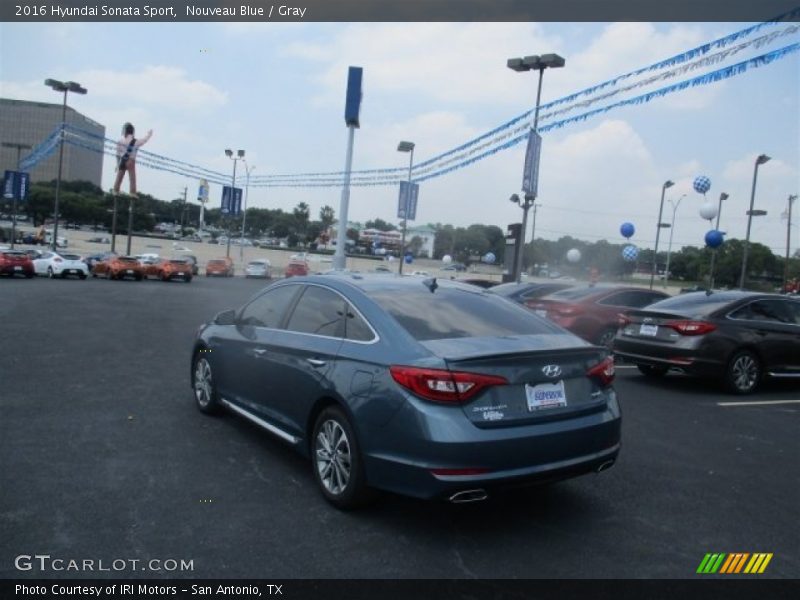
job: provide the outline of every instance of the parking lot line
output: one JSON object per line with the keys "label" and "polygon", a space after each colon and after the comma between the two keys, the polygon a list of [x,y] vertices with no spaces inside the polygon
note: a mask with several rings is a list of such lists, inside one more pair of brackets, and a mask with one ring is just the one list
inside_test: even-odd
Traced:
{"label": "parking lot line", "polygon": [[730,407],[731,406],[750,406],[767,405],[790,404],[800,404],[800,400],[775,400],[773,401],[755,401],[733,402],[718,402],[717,405],[720,406]]}

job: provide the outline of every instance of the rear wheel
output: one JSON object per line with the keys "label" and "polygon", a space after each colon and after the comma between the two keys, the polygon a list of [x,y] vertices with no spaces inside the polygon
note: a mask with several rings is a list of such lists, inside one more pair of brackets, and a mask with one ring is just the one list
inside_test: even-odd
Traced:
{"label": "rear wheel", "polygon": [[665,366],[651,365],[637,364],[638,370],[644,375],[648,377],[663,377],[669,371],[669,367]]}
{"label": "rear wheel", "polygon": [[607,348],[611,348],[613,344],[614,339],[616,335],[616,330],[612,328],[607,328],[601,333],[597,339],[597,345],[603,346]]}
{"label": "rear wheel", "polygon": [[211,414],[219,412],[220,408],[219,400],[211,365],[202,350],[196,354],[192,374],[192,386],[197,407],[202,413]]}
{"label": "rear wheel", "polygon": [[752,352],[748,350],[740,350],[731,357],[726,370],[724,382],[727,389],[731,392],[737,394],[749,394],[755,390],[762,376],[762,370],[760,362],[757,356]]}
{"label": "rear wheel", "polygon": [[367,487],[365,473],[359,448],[354,431],[342,409],[337,406],[330,406],[321,412],[315,423],[312,439],[312,459],[314,476],[325,498],[336,507],[345,510],[361,507],[370,502],[375,497],[375,492]]}

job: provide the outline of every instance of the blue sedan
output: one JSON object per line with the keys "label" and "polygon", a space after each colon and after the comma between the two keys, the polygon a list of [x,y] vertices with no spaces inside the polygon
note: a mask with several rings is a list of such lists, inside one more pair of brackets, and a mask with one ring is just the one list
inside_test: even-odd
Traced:
{"label": "blue sedan", "polygon": [[380,489],[420,498],[446,498],[455,503],[483,500],[491,489],[511,484],[548,482],[606,469],[614,464],[620,448],[621,415],[613,385],[614,364],[606,349],[594,346],[512,302],[475,287],[433,278],[344,273],[295,278],[268,286],[241,308],[222,312],[198,331],[191,356],[192,385],[197,407],[206,414],[227,409],[261,426],[311,459],[314,475],[325,498],[340,509],[364,506]]}

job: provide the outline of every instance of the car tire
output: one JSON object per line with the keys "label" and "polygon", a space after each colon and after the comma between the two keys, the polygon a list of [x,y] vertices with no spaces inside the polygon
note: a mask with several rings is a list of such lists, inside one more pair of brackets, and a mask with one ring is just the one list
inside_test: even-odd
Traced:
{"label": "car tire", "polygon": [[29,272],[25,274],[26,278],[30,279],[34,277],[35,273],[33,272]]}
{"label": "car tire", "polygon": [[374,499],[376,493],[366,485],[365,471],[358,443],[353,429],[344,411],[336,405],[324,409],[316,419],[311,440],[312,471],[319,487],[326,500],[338,508],[344,510],[350,510],[364,506]]}
{"label": "car tire", "polygon": [[83,280],[87,279],[87,275],[83,273],[82,272],[79,276],[81,280]]}
{"label": "car tire", "polygon": [[92,272],[94,273],[91,274],[93,278],[97,278],[97,273]]}
{"label": "car tire", "polygon": [[616,329],[611,328],[607,328],[601,332],[596,341],[597,345],[605,347],[611,349],[614,339],[616,335]]}
{"label": "car tire", "polygon": [[654,365],[636,364],[637,367],[640,373],[650,378],[662,377],[666,375],[669,370],[669,366]]}
{"label": "car tire", "polygon": [[47,274],[48,278],[52,279],[55,278],[55,275],[51,267],[48,267]]}
{"label": "car tire", "polygon": [[188,277],[186,277],[185,280],[186,283],[191,283],[192,279],[192,277],[190,276]]}
{"label": "car tire", "polygon": [[206,354],[203,350],[199,350],[195,355],[192,370],[192,388],[196,406],[202,412],[206,414],[215,414],[219,412],[221,407],[211,364]]}
{"label": "car tire", "polygon": [[729,392],[736,394],[743,395],[751,393],[757,388],[762,376],[762,370],[761,363],[757,355],[748,350],[741,350],[734,353],[729,361],[725,372],[724,381],[725,386]]}

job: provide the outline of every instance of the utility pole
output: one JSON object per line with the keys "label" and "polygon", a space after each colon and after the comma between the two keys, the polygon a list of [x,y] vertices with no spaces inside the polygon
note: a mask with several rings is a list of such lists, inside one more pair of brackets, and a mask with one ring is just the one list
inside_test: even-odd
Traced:
{"label": "utility pole", "polygon": [[798,195],[790,195],[788,198],[787,221],[786,255],[785,260],[783,282],[783,290],[786,291],[788,282],[788,278],[790,254],[791,229],[792,223],[792,206]]}
{"label": "utility pole", "polygon": [[181,213],[181,237],[185,237],[185,220],[187,208],[187,198],[188,188],[189,187],[185,186],[183,192],[183,201]]}

